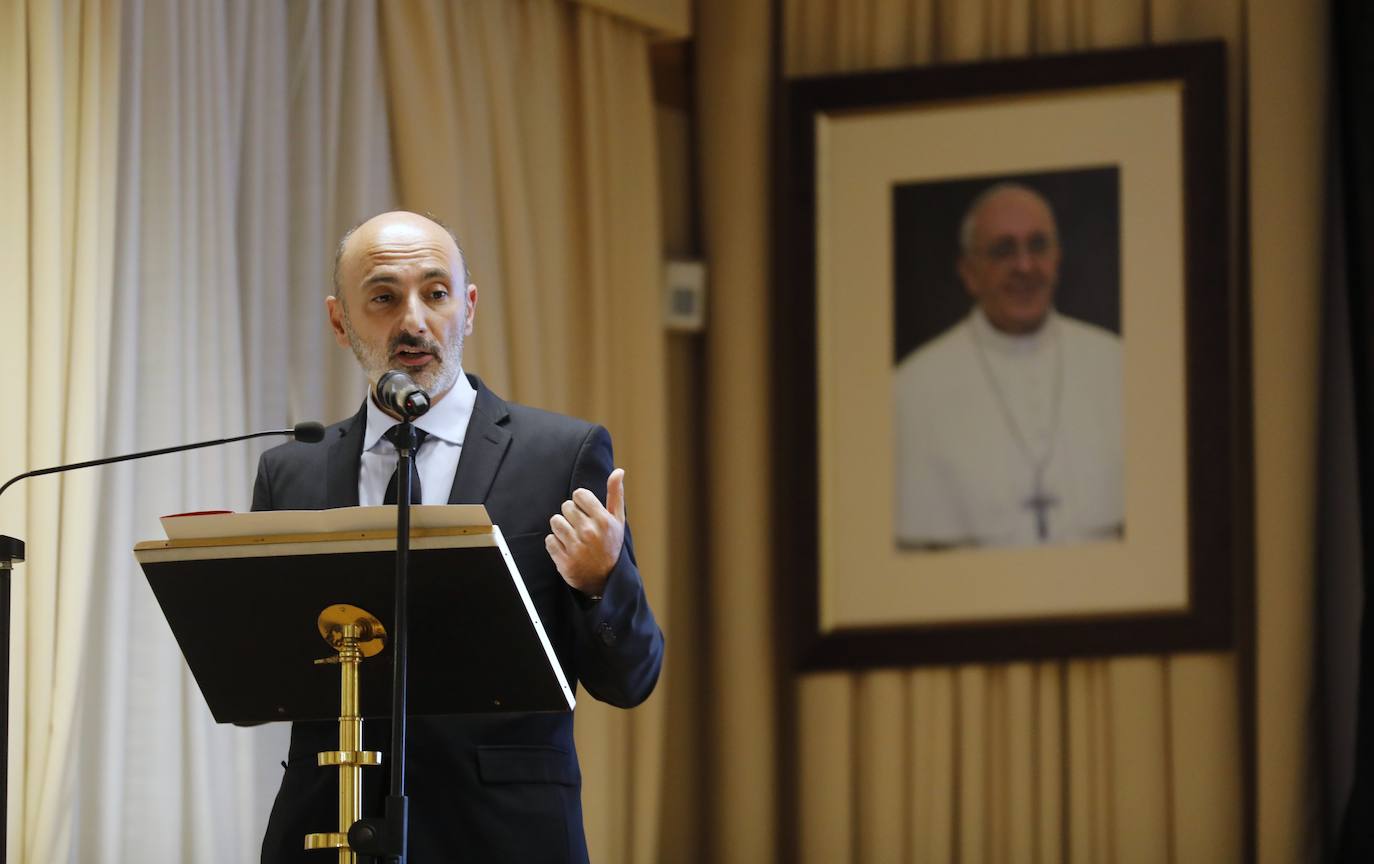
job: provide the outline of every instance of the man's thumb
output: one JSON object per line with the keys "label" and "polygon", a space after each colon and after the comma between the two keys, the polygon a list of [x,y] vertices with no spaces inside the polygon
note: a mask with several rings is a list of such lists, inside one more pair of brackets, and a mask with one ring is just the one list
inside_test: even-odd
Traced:
{"label": "man's thumb", "polygon": [[622,524],[626,518],[625,514],[624,469],[616,468],[609,476],[607,486],[607,508]]}

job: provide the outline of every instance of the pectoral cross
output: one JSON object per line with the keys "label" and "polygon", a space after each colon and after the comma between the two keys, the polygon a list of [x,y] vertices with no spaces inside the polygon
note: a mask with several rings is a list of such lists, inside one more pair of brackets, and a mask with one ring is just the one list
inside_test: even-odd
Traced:
{"label": "pectoral cross", "polygon": [[1041,485],[1041,479],[1037,474],[1032,496],[1023,502],[1022,506],[1035,511],[1036,528],[1039,541],[1043,542],[1048,539],[1048,509],[1059,504],[1058,498],[1044,491]]}

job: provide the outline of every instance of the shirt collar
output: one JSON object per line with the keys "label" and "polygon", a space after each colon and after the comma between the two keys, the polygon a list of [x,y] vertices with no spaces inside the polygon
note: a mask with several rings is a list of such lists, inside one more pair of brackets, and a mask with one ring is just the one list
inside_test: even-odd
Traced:
{"label": "shirt collar", "polygon": [[1042,325],[1034,332],[1026,334],[1008,334],[997,329],[987,318],[979,306],[975,305],[970,316],[970,325],[975,331],[975,337],[980,343],[1009,354],[1033,353],[1047,341],[1053,338],[1057,324],[1057,314],[1053,307],[1049,310]]}
{"label": "shirt collar", "polygon": [[[432,437],[436,437],[454,445],[462,445],[475,402],[476,392],[461,368],[452,388],[423,415],[414,421],[414,425]],[[376,405],[370,393],[366,399],[367,422],[363,445],[363,451],[370,451],[382,441],[385,433],[398,422]]]}

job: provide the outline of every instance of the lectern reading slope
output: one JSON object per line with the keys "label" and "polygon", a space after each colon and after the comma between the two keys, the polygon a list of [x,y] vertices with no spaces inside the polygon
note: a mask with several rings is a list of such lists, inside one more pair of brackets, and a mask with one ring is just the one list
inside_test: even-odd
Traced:
{"label": "lectern reading slope", "polygon": [[[339,716],[339,672],[313,662],[334,652],[321,636],[318,620],[327,607],[346,604],[369,611],[392,633],[395,532],[393,507],[363,507],[332,510],[203,515],[164,519],[170,540],[138,543],[134,551],[216,721],[242,723],[282,720],[333,720]],[[572,710],[575,701],[501,532],[480,505],[425,505],[412,508],[410,583],[409,715]],[[385,717],[390,715],[391,665],[386,651],[361,663],[359,687],[363,717]]]}

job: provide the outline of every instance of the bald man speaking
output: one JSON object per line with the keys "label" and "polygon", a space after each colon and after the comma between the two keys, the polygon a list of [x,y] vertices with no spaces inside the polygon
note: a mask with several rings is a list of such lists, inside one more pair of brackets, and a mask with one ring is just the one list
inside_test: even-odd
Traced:
{"label": "bald man speaking", "polygon": [[[455,237],[444,227],[418,213],[394,212],[378,215],[346,234],[339,246],[333,295],[326,300],[329,323],[339,344],[352,350],[371,387],[388,369],[404,370],[429,394],[432,408],[416,421],[418,485],[413,504],[481,503],[501,528],[568,682],[605,702],[627,709],[645,700],[655,686],[661,667],[664,640],[647,602],[626,520],[624,471],[614,468],[610,436],[601,426],[504,401],[462,368],[463,341],[474,329],[478,295]],[[581,782],[570,713],[412,717],[408,726],[407,793],[410,800],[409,863],[451,862],[587,862],[579,789]],[[328,428],[323,445],[285,444],[262,455],[254,489],[254,510],[301,510],[394,503],[397,453],[387,434],[400,420],[367,396],[356,415]],[[303,850],[306,833],[332,830],[337,821],[337,773],[316,767],[316,753],[337,749],[337,722],[299,723],[292,726],[288,760],[263,843],[262,862],[319,862],[332,853]],[[381,816],[387,782],[384,768],[364,773],[364,813]],[[390,741],[388,721],[365,721],[364,741]]]}
{"label": "bald man speaking", "polygon": [[984,190],[970,205],[961,224],[958,274],[973,303],[969,316],[901,360],[894,374],[896,481],[895,532],[900,548],[927,549],[972,546],[1017,546],[1113,539],[1123,532],[1121,389],[1121,358],[1119,337],[1102,328],[1058,314],[1053,304],[1062,253],[1052,206],[1037,192],[1022,184],[1001,183]]}

